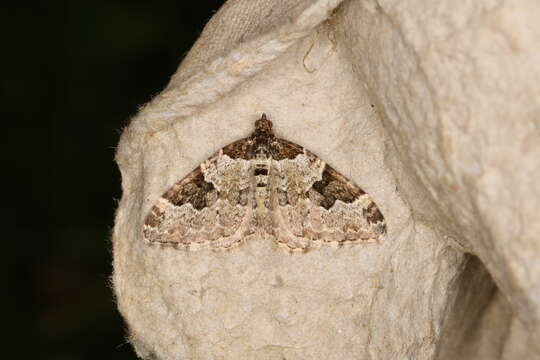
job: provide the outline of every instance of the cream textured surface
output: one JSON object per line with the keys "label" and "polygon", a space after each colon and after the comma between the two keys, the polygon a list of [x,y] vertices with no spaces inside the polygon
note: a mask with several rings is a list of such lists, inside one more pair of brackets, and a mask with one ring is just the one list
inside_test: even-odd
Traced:
{"label": "cream textured surface", "polygon": [[[143,108],[122,135],[116,157],[122,173],[123,196],[118,209],[114,231],[114,286],[120,311],[128,323],[130,340],[141,357],[154,359],[540,359],[540,151],[540,14],[540,4],[536,0],[496,1],[444,1],[230,0],[211,20],[166,89]],[[378,242],[340,249],[320,248],[301,255],[283,252],[269,239],[253,237],[243,245],[227,252],[200,251],[194,252],[148,246],[142,239],[142,224],[152,205],[169,188],[221,147],[247,136],[263,111],[273,120],[276,134],[311,150],[369,193],[384,214],[389,232]]]}

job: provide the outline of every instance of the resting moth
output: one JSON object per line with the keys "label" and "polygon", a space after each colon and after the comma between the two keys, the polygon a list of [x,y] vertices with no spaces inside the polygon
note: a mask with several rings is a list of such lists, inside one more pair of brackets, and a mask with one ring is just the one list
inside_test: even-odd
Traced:
{"label": "resting moth", "polygon": [[158,199],[146,217],[143,227],[143,239],[150,244],[169,245],[179,249],[196,250],[204,248],[227,249],[240,244],[251,234],[270,234],[278,244],[291,251],[306,251],[313,247],[328,246],[338,246],[363,242],[378,241],[386,232],[385,219],[372,198],[360,188],[305,148],[275,136],[272,129],[272,123],[263,113],[261,118],[255,122],[255,129],[250,136],[227,145],[174,185]]}

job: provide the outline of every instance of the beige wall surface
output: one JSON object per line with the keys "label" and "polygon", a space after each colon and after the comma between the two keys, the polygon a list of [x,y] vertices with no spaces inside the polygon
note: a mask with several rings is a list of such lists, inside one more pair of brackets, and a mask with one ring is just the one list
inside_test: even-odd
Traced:
{"label": "beige wall surface", "polygon": [[[165,90],[142,108],[123,133],[116,157],[122,173],[123,196],[118,208],[114,233],[114,284],[118,305],[129,327],[129,338],[141,358],[153,359],[540,359],[540,130],[540,3],[535,0],[406,1],[362,0],[229,0],[209,23]],[[147,245],[140,232],[147,212],[163,193],[220,148],[250,134],[255,120],[264,112],[273,122],[276,135],[306,147],[368,193],[384,214],[388,231],[381,241],[337,249],[326,247],[295,255],[281,251],[268,236],[251,236],[243,245],[227,251],[188,251]]]}

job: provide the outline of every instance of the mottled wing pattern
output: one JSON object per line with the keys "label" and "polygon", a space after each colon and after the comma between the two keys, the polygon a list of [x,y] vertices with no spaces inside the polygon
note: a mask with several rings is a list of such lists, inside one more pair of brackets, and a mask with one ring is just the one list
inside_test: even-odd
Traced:
{"label": "mottled wing pattern", "polygon": [[[168,245],[178,248],[194,250],[204,248],[229,248],[242,242],[244,237],[255,232],[255,225],[253,221],[253,214],[251,174],[251,162],[244,159],[234,159],[226,155],[220,150],[188,175],[170,188],[155,204],[146,218],[143,227],[143,238],[151,244]],[[242,146],[243,139],[230,145]]]}
{"label": "mottled wing pattern", "polygon": [[274,237],[276,242],[290,251],[305,251],[313,247],[326,246],[340,246],[360,242],[378,241],[386,231],[386,223],[380,211],[369,195],[308,150],[292,142],[278,138],[273,133],[271,123],[264,114],[255,123],[255,129],[251,136],[226,146],[173,186],[159,198],[146,218],[143,227],[143,237],[150,244],[170,245],[180,249],[192,250],[207,248],[227,249],[242,242],[246,237],[258,231],[267,233]]}
{"label": "mottled wing pattern", "polygon": [[386,224],[380,211],[369,195],[357,186],[312,153],[293,143],[278,138],[288,148],[294,146],[303,151],[294,158],[273,162],[270,182],[273,189],[272,212],[274,227],[274,235],[277,242],[291,251],[305,251],[312,247],[319,247],[324,245],[339,246],[360,242],[376,241],[386,232]]}

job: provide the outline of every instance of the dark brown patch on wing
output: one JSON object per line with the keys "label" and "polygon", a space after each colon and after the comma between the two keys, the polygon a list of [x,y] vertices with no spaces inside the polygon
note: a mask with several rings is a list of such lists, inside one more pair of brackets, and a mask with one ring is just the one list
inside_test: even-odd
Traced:
{"label": "dark brown patch on wing", "polygon": [[375,224],[384,220],[384,218],[382,214],[376,205],[372,202],[368,207],[368,208],[363,210],[363,214],[366,219],[368,223]]}
{"label": "dark brown patch on wing", "polygon": [[300,154],[304,154],[304,149],[300,146],[296,144],[286,140],[274,137],[270,143],[269,150],[271,157],[275,160],[279,161],[285,159],[293,159]]}
{"label": "dark brown patch on wing", "polygon": [[208,192],[212,191],[214,188],[213,184],[205,181],[204,179],[204,175],[198,167],[182,181],[174,186],[162,196],[176,206],[180,206],[186,203],[191,203],[196,210],[200,210],[207,206],[206,196]]}
{"label": "dark brown patch on wing", "polygon": [[249,138],[245,138],[230,144],[223,148],[223,154],[228,156],[233,159],[243,159],[248,160],[253,158],[252,153],[253,141]]}
{"label": "dark brown patch on wing", "polygon": [[158,227],[158,226],[161,222],[162,221],[163,213],[158,207],[154,206],[149,214],[146,219],[145,224],[151,227]]}
{"label": "dark brown patch on wing", "polygon": [[361,195],[365,194],[364,191],[346,179],[334,169],[327,165],[326,166],[322,174],[322,179],[316,182],[312,185],[312,189],[318,192],[323,198],[319,205],[327,209],[331,208],[337,200],[343,201],[345,203],[351,203]]}

